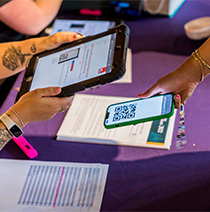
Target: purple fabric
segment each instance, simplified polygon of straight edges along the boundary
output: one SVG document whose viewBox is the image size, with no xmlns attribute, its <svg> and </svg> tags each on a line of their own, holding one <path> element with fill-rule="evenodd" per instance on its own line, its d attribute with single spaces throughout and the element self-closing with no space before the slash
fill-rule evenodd
<svg viewBox="0 0 210 212">
<path fill-rule="evenodd" d="M 131 31 L 130 42 L 130 46 L 134 52 L 145 51 L 155 51 L 180 55 L 188 55 L 202 44 L 206 39 L 196 41 L 188 39 L 185 33 L 184 28 L 184 24 L 196 18 L 207 16 L 210 16 L 210 1 L 206 0 L 186 0 L 177 12 L 173 18 L 169 18 L 164 16 L 142 16 L 140 20 L 136 21 L 129 21 L 125 23 L 129 25 Z"/>
<path fill-rule="evenodd" d="M 156 149 L 128 147 L 94 144 L 89 144 L 73 142 L 55 141 L 55 135 L 66 113 L 60 113 L 51 120 L 40 123 L 33 123 L 24 128 L 25 136 L 29 141 L 37 150 L 40 155 L 34 160 L 103 163 L 110 165 L 101 211 L 181 211 L 185 210 L 192 211 L 199 211 L 206 210 L 210 205 L 209 199 L 210 193 L 210 141 L 209 137 L 210 125 L 210 105 L 209 91 L 210 87 L 209 78 L 208 78 L 198 86 L 193 95 L 188 101 L 185 107 L 185 113 L 187 145 L 181 150 L 175 149 L 175 139 L 178 128 L 178 119 L 176 119 L 171 150 L 162 150 Z M 190 20 L 198 17 L 210 15 L 210 1 L 206 0 L 187 0 L 172 19 L 164 17 L 146 17 L 138 21 L 133 21 L 127 22 L 131 30 L 130 46 L 134 53 L 132 58 L 133 80 L 132 84 L 112 84 L 101 86 L 100 88 L 82 92 L 90 94 L 136 97 L 138 93 L 143 92 L 156 82 L 157 79 L 178 67 L 187 57 L 174 55 L 177 54 L 184 55 L 192 52 L 202 41 L 191 41 L 186 38 L 183 27 L 184 23 Z M 21 159 L 28 159 L 12 140 L 0 153 L 0 158 Z M 14 102 L 17 92 L 13 88 L 0 110 L 0 114 L 10 107 Z M 20 74 L 15 86 L 20 86 L 21 76 Z"/>
<path fill-rule="evenodd" d="M 175 138 L 178 127 L 178 118 L 176 120 L 171 150 L 165 150 L 105 145 L 58 141 L 55 140 L 56 133 L 64 117 L 65 113 L 58 114 L 53 119 L 46 122 L 30 124 L 24 128 L 25 136 L 29 141 L 37 150 L 39 155 L 35 160 L 54 161 L 87 162 L 105 163 L 110 165 L 106 187 L 102 207 L 102 211 L 128 211 L 151 210 L 200 210 L 209 207 L 210 181 L 210 145 L 209 135 L 210 120 L 209 118 L 210 110 L 208 106 L 210 102 L 208 97 L 209 89 L 209 80 L 208 78 L 198 86 L 194 94 L 187 103 L 185 108 L 186 116 L 186 129 L 187 143 L 184 149 L 178 151 L 175 147 Z M 133 84 L 110 84 L 82 93 L 105 95 L 136 97 L 138 93 L 144 91 L 154 83 L 160 77 L 179 66 L 186 58 L 185 56 L 178 56 L 161 53 L 151 52 L 142 52 L 133 55 Z M 12 141 L 1 151 L 0 158 L 23 159 L 28 159 L 17 146 Z M 12 90 L 0 111 L 3 112 L 14 102 L 16 91 Z M 20 82 L 21 76 L 16 83 L 16 87 Z"/>
</svg>

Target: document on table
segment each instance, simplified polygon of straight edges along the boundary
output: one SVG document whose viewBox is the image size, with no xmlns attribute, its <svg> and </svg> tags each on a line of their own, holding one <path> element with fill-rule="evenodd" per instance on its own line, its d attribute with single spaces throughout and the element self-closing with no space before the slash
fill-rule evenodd
<svg viewBox="0 0 210 212">
<path fill-rule="evenodd" d="M 98 164 L 75 163 L 59 162 L 26 161 L 22 160 L 14 160 L 0 159 L 0 211 L 7 212 L 26 212 L 24 211 L 32 212 L 41 211 L 45 212 L 52 211 L 84 212 L 88 211 L 92 212 L 96 212 L 100 211 L 108 170 L 108 165 Z"/>
<path fill-rule="evenodd" d="M 170 149 L 172 138 L 174 126 L 175 118 L 175 114 L 169 118 L 148 122 L 122 127 L 111 129 L 106 129 L 103 124 L 106 110 L 107 106 L 114 103 L 131 100 L 135 98 L 103 96 L 96 95 L 76 94 L 74 98 L 73 103 L 66 115 L 57 133 L 57 140 L 95 143 L 104 144 L 125 145 L 129 146 L 146 147 L 153 148 Z"/>
<path fill-rule="evenodd" d="M 115 81 L 112 83 L 132 83 L 132 52 L 130 48 L 127 49 L 126 64 L 126 71 L 124 75 L 121 79 Z"/>
<path fill-rule="evenodd" d="M 77 33 L 80 33 L 86 36 L 94 35 L 108 30 L 108 29 L 113 27 L 117 25 L 118 24 L 114 21 L 106 20 L 82 20 L 64 19 L 56 19 L 54 22 L 52 27 L 50 28 L 48 28 L 44 31 L 48 34 L 53 34 L 60 31 L 69 31 Z"/>
</svg>

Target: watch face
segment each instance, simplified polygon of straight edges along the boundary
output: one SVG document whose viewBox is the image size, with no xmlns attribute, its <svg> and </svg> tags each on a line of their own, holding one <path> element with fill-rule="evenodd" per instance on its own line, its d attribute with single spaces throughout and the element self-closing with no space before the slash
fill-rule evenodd
<svg viewBox="0 0 210 212">
<path fill-rule="evenodd" d="M 10 131 L 17 139 L 21 134 L 22 136 L 22 131 L 17 125 L 13 125 L 10 129 Z"/>
</svg>

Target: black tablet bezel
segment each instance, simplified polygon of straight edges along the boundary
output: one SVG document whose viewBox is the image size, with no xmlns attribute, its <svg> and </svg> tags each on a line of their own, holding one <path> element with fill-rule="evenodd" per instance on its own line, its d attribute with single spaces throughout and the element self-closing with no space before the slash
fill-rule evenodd
<svg viewBox="0 0 210 212">
<path fill-rule="evenodd" d="M 24 75 L 20 90 L 17 96 L 16 101 L 25 93 L 29 91 L 30 89 L 34 74 L 36 70 L 36 65 L 39 59 L 40 58 L 48 55 L 54 53 L 79 45 L 110 34 L 116 33 L 115 50 L 111 72 L 103 75 L 76 83 L 68 86 L 62 87 L 62 92 L 58 96 L 62 97 L 67 96 L 71 96 L 78 92 L 97 85 L 109 83 L 116 80 L 121 78 L 124 75 L 125 71 L 126 54 L 128 45 L 129 35 L 129 29 L 125 24 L 119 25 L 113 28 L 111 28 L 107 31 L 102 33 L 91 36 L 86 37 L 61 46 L 55 49 L 47 51 L 33 55 L 26 69 L 25 75 Z"/>
</svg>

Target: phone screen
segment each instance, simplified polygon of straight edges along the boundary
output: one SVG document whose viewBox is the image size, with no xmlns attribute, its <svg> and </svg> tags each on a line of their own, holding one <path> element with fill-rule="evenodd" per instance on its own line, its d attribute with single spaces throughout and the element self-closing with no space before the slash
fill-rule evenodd
<svg viewBox="0 0 210 212">
<path fill-rule="evenodd" d="M 166 95 L 161 95 L 145 99 L 140 99 L 132 101 L 116 104 L 112 105 L 108 107 L 106 116 L 105 125 L 109 125 L 118 124 L 126 122 L 135 121 L 148 118 L 153 117 L 164 115 L 170 113 L 172 108 L 173 98 L 172 94 L 168 94 Z"/>
<path fill-rule="evenodd" d="M 116 37 L 116 33 L 114 33 L 109 35 L 75 46 L 71 48 L 60 51 L 40 58 L 37 63 L 35 73 L 31 84 L 30 91 L 39 88 L 50 87 L 56 86 L 63 87 L 106 74 L 107 73 L 111 72 L 112 68 Z"/>
</svg>

